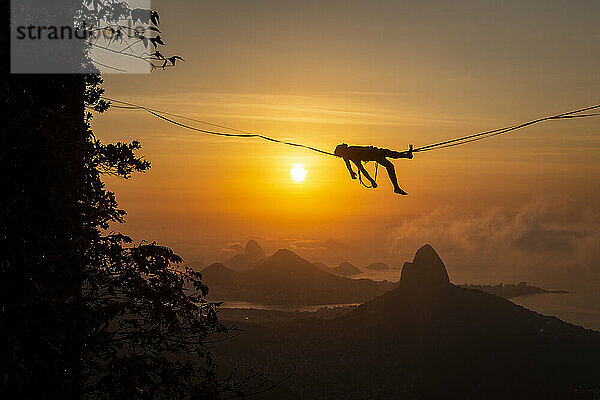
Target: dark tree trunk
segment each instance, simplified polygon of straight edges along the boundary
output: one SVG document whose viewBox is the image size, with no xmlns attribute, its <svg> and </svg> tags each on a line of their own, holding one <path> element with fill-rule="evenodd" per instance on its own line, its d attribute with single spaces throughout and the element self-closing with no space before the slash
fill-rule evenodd
<svg viewBox="0 0 600 400">
<path fill-rule="evenodd" d="M 0 345 L 1 398 L 10 398 L 10 394 L 23 398 L 81 398 L 81 363 L 85 325 L 85 316 L 81 307 L 82 269 L 85 263 L 86 233 L 81 207 L 82 188 L 86 179 L 85 158 L 88 135 L 84 120 L 85 77 L 73 75 L 10 75 L 9 27 L 5 24 L 0 36 L 2 59 L 0 89 L 0 185 L 2 193 L 0 200 Z M 6 22 L 9 17 L 9 2 L 4 2 L 2 10 Z"/>
</svg>

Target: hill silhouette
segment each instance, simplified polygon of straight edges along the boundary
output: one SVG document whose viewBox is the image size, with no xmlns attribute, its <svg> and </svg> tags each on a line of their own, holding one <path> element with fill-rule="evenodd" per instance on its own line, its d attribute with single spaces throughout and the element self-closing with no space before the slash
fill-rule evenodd
<svg viewBox="0 0 600 400">
<path fill-rule="evenodd" d="M 350 276 L 360 274 L 363 272 L 358 268 L 356 267 L 352 264 L 348 262 L 342 262 L 336 267 L 330 268 L 330 272 L 343 276 Z"/>
<path fill-rule="evenodd" d="M 233 270 L 238 272 L 242 272 L 247 270 L 251 268 L 255 263 L 265 258 L 266 255 L 262 247 L 254 240 L 249 240 L 246 245 L 243 253 L 239 253 L 224 261 L 223 260 L 223 265 Z"/>
<path fill-rule="evenodd" d="M 327 272 L 332 268 L 328 266 L 325 263 L 321 262 L 313 262 L 313 266 L 314 265 L 318 268 L 324 271 L 328 271 Z"/>
<path fill-rule="evenodd" d="M 391 268 L 386 264 L 381 262 L 380 262 L 375 262 L 366 267 L 367 269 L 374 270 L 386 270 Z"/>
<path fill-rule="evenodd" d="M 222 300 L 240 300 L 264 304 L 285 305 L 304 305 L 350 303 L 359 303 L 371 299 L 396 287 L 392 284 L 364 279 L 354 280 L 332 274 L 323 270 L 289 250 L 281 249 L 274 254 L 254 264 L 249 270 L 237 273 L 222 265 L 214 265 L 202 271 L 206 283 L 210 288 L 210 296 L 215 299 Z"/>
<path fill-rule="evenodd" d="M 330 267 L 325 264 L 321 262 L 314 262 L 313 265 L 326 272 L 327 272 L 342 276 L 350 276 L 360 274 L 362 273 L 362 271 L 349 262 L 341 262 L 338 266 L 334 267 Z"/>
<path fill-rule="evenodd" d="M 251 335 L 232 345 L 251 362 L 262 360 L 283 366 L 295 365 L 296 373 L 288 383 L 271 394 L 272 398 L 278 397 L 311 399 L 330 398 L 362 399 L 367 398 L 387 399 L 406 398 L 433 399 L 442 398 L 509 399 L 559 399 L 592 398 L 593 391 L 600 387 L 600 333 L 569 324 L 528 310 L 502 298 L 479 291 L 462 288 L 450 284 L 444 264 L 431 246 L 427 245 L 418 250 L 412 263 L 405 263 L 399 287 L 362 305 L 354 310 L 332 320 L 313 318 L 272 326 L 261 334 L 262 348 L 270 348 L 268 355 L 263 352 L 260 357 L 248 350 L 255 344 Z"/>
<path fill-rule="evenodd" d="M 225 282 L 230 281 L 236 279 L 238 273 L 228 268 L 220 263 L 215 263 L 205 268 L 201 271 L 202 277 L 204 281 L 217 282 Z"/>
</svg>

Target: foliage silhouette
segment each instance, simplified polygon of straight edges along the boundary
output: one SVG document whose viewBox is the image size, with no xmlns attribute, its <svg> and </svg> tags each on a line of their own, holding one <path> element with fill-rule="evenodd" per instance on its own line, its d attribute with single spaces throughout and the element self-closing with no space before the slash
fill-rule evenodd
<svg viewBox="0 0 600 400">
<path fill-rule="evenodd" d="M 178 55 L 166 56 L 159 50 L 165 43 L 158 27 L 160 23 L 160 14 L 155 10 L 140 8 L 132 8 L 126 1 L 112 0 L 85 0 L 76 13 L 78 25 L 91 33 L 88 45 L 98 50 L 111 53 L 118 56 L 133 58 L 148 64 L 152 70 L 159 68 L 164 69 L 174 67 L 177 61 L 186 61 Z M 141 53 L 132 50 L 138 45 L 143 45 L 145 51 Z M 99 44 L 99 39 L 103 37 L 109 40 L 105 45 Z M 116 48 L 112 45 L 119 43 L 125 47 Z M 131 21 L 132 26 L 128 26 L 123 21 Z"/>
<path fill-rule="evenodd" d="M 135 173 L 148 171 L 150 163 L 135 153 L 141 148 L 138 142 L 105 144 L 96 139 L 91 129 L 92 110 L 101 113 L 111 105 L 103 99 L 102 78 L 96 75 L 12 75 L 8 63 L 0 65 L 0 119 L 0 182 L 4 192 L 0 199 L 0 398 L 70 399 L 91 398 L 193 398 L 206 399 L 242 397 L 268 389 L 267 375 L 255 372 L 243 376 L 233 373 L 219 374 L 211 352 L 211 343 L 225 339 L 229 329 L 218 321 L 215 305 L 204 299 L 209 289 L 202 283 L 200 274 L 182 265 L 182 260 L 172 250 L 154 243 L 133 244 L 131 238 L 116 232 L 106 233 L 111 225 L 123 222 L 126 212 L 118 207 L 115 194 L 107 189 L 102 179 L 106 174 L 127 179 Z M 9 26 L 0 32 L 0 57 L 9 60 Z M 8 19 L 10 3 L 2 6 L 3 16 Z M 158 14 L 151 12 L 152 23 L 158 24 Z M 86 53 L 81 51 L 81 63 L 89 62 Z M 78 2 L 64 1 L 67 10 Z M 107 2 L 93 0 L 94 5 Z M 44 12 L 65 12 L 61 9 Z"/>
</svg>

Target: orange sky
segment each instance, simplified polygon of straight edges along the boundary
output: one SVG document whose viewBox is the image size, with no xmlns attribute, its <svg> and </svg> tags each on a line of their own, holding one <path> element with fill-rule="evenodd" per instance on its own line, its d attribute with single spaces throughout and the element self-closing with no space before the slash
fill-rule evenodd
<svg viewBox="0 0 600 400">
<path fill-rule="evenodd" d="M 600 102 L 599 3 L 595 1 L 563 2 L 542 0 L 525 2 L 425 1 L 406 3 L 394 1 L 238 1 L 200 2 L 164 0 L 152 2 L 161 13 L 168 52 L 184 56 L 187 62 L 169 71 L 149 75 L 105 76 L 107 96 L 331 150 L 340 142 L 403 149 L 411 142 L 416 146 Z M 94 129 L 101 140 L 140 140 L 153 170 L 128 182 L 107 181 L 130 216 L 123 230 L 138 239 L 155 240 L 171 245 L 188 260 L 214 261 L 227 254 L 222 250 L 227 243 L 259 237 L 269 250 L 292 244 L 303 255 L 336 264 L 346 258 L 361 264 L 382 260 L 397 265 L 413 253 L 418 241 L 430 241 L 448 255 L 450 272 L 461 278 L 501 279 L 539 276 L 538 268 L 507 272 L 498 266 L 488 269 L 475 265 L 461 269 L 459 261 L 488 253 L 449 234 L 497 209 L 515 219 L 530 206 L 560 197 L 560 204 L 568 203 L 558 220 L 544 207 L 535 223 L 545 228 L 544 233 L 559 231 L 590 232 L 595 243 L 600 200 L 600 119 L 552 122 L 509 135 L 454 149 L 417 154 L 414 160 L 396 161 L 400 184 L 410 195 L 406 197 L 395 196 L 383 170 L 379 190 L 366 190 L 350 179 L 342 161 L 307 151 L 254 140 L 206 137 L 172 126 L 139 112 L 113 110 L 95 119 Z M 292 182 L 289 170 L 299 162 L 309 170 L 305 183 Z M 443 238 L 431 230 L 432 214 L 449 221 Z M 578 268 L 589 262 L 579 238 L 576 247 L 578 261 Z M 399 230 L 409 225 L 415 234 L 406 239 Z M 429 232 L 431 237 L 420 237 L 419 232 Z M 536 265 L 540 253 L 531 254 Z"/>
</svg>

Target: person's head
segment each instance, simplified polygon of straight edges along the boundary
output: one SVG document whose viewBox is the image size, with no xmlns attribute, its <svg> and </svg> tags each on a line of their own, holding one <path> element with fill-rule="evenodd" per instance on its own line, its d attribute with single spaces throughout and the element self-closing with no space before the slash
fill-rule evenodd
<svg viewBox="0 0 600 400">
<path fill-rule="evenodd" d="M 340 157 L 344 157 L 347 155 L 348 145 L 344 143 L 341 144 L 336 146 L 334 153 L 336 156 Z"/>
</svg>

